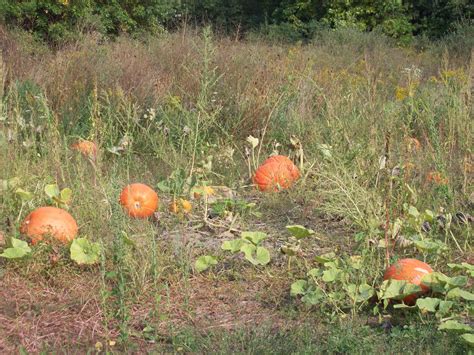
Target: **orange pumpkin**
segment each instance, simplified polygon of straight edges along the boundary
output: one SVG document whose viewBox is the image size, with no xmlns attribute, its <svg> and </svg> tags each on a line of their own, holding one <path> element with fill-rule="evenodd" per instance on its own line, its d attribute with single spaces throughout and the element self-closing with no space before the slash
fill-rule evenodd
<svg viewBox="0 0 474 355">
<path fill-rule="evenodd" d="M 170 203 L 169 210 L 171 212 L 177 214 L 181 212 L 185 214 L 187 214 L 191 212 L 192 208 L 192 204 L 188 200 L 180 199 L 178 201 L 174 200 Z"/>
<path fill-rule="evenodd" d="M 428 173 L 426 178 L 427 182 L 432 183 L 434 183 L 438 185 L 447 185 L 449 181 L 448 178 L 443 177 L 443 176 L 440 172 L 434 171 L 432 171 Z"/>
<path fill-rule="evenodd" d="M 300 177 L 300 173 L 299 170 L 293 162 L 287 156 L 279 155 L 274 155 L 276 156 L 272 156 L 265 160 L 262 164 L 263 165 L 270 163 L 276 163 L 287 167 L 290 171 L 291 176 L 293 177 L 295 181 Z"/>
<path fill-rule="evenodd" d="M 36 209 L 27 216 L 20 227 L 20 232 L 30 237 L 33 245 L 35 244 L 43 239 L 48 234 L 65 244 L 72 240 L 76 237 L 78 230 L 77 224 L 74 218 L 66 211 L 62 209 L 48 206 L 49 207 L 41 207 Z"/>
<path fill-rule="evenodd" d="M 87 156 L 92 157 L 96 157 L 97 151 L 97 147 L 95 143 L 91 141 L 84 140 L 80 140 L 75 143 L 71 146 L 71 148 L 78 151 L 84 155 Z"/>
<path fill-rule="evenodd" d="M 405 139 L 407 151 L 410 152 L 416 153 L 416 152 L 420 151 L 421 147 L 421 144 L 419 140 L 413 137 L 407 137 Z"/>
<path fill-rule="evenodd" d="M 384 280 L 392 279 L 397 280 L 403 280 L 409 283 L 414 284 L 420 286 L 422 290 L 421 294 L 429 291 L 429 287 L 425 285 L 421 282 L 423 277 L 424 276 L 433 272 L 432 268 L 427 264 L 423 262 L 416 259 L 407 258 L 399 260 L 388 268 L 387 269 L 384 274 Z M 413 305 L 420 294 L 421 293 L 416 293 L 411 295 L 406 296 L 403 300 L 407 305 Z"/>
<path fill-rule="evenodd" d="M 135 183 L 129 185 L 124 188 L 120 196 L 120 202 L 124 207 L 128 213 L 131 217 L 142 218 L 146 218 L 152 215 L 156 210 L 158 206 L 159 199 L 157 193 L 153 189 L 148 186 L 144 184 L 139 183 Z"/>
<path fill-rule="evenodd" d="M 299 170 L 288 157 L 282 156 L 273 156 L 266 160 L 257 170 L 253 178 L 254 182 L 261 191 L 277 191 L 280 189 L 286 189 L 292 186 L 293 184 L 300 176 Z"/>
</svg>

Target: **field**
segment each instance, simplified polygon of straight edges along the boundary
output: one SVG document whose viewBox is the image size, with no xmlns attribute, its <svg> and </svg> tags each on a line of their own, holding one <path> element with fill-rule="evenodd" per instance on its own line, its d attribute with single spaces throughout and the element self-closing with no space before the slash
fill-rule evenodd
<svg viewBox="0 0 474 355">
<path fill-rule="evenodd" d="M 258 39 L 241 41 L 215 36 L 207 29 L 134 39 L 123 36 L 112 42 L 90 34 L 62 48 L 50 48 L 33 40 L 27 33 L 0 29 L 0 241 L 0 352 L 135 353 L 153 352 L 244 353 L 467 353 L 472 345 L 474 254 L 472 250 L 474 156 L 473 151 L 472 81 L 474 77 L 474 59 L 466 38 L 452 37 L 443 42 L 401 48 L 383 35 L 345 30 L 330 31 L 308 45 L 271 44 Z M 19 230 L 23 220 L 34 208 L 49 205 L 67 209 L 77 222 L 82 243 L 72 258 L 70 247 L 52 239 L 34 244 Z M 431 292 L 405 309 L 396 299 L 404 298 L 406 284 L 383 282 L 384 270 L 402 257 L 426 261 L 439 275 L 431 280 Z M 261 193 L 251 179 L 262 162 L 275 153 L 291 157 L 301 176 L 290 188 Z M 145 183 L 159 193 L 159 209 L 148 219 L 131 218 L 118 201 L 122 190 L 128 183 Z M 82 154 L 72 147 L 80 140 L 93 141 L 98 153 Z M 191 202 L 192 210 L 183 209 L 182 200 Z M 202 186 L 211 186 L 215 193 L 205 194 Z"/>
</svg>

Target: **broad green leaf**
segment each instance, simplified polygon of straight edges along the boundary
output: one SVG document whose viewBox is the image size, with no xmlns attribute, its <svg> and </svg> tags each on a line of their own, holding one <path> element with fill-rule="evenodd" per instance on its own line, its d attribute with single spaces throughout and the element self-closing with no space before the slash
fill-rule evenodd
<svg viewBox="0 0 474 355">
<path fill-rule="evenodd" d="M 234 239 L 236 240 L 225 241 L 222 243 L 221 248 L 221 249 L 235 253 L 241 250 L 241 247 L 247 242 L 241 239 Z"/>
<path fill-rule="evenodd" d="M 332 159 L 332 148 L 330 145 L 324 144 L 318 144 L 318 148 L 319 150 L 322 154 L 324 158 L 329 160 Z"/>
<path fill-rule="evenodd" d="M 263 232 L 258 232 L 244 231 L 246 232 L 242 232 L 241 235 L 242 239 L 247 240 L 256 245 L 260 244 L 267 236 L 267 234 Z"/>
<path fill-rule="evenodd" d="M 253 255 L 256 251 L 256 246 L 252 244 L 248 243 L 243 245 L 242 245 L 240 250 L 244 253 L 245 258 L 253 264 L 256 265 L 259 263 L 254 259 Z"/>
<path fill-rule="evenodd" d="M 421 291 L 421 287 L 413 284 L 408 283 L 403 280 L 396 280 L 392 279 L 390 280 L 385 280 L 382 285 L 378 294 L 380 299 L 401 299 L 407 296 Z"/>
<path fill-rule="evenodd" d="M 49 184 L 45 186 L 44 190 L 46 194 L 49 198 L 59 197 L 60 193 L 60 192 L 59 188 L 57 184 Z"/>
<path fill-rule="evenodd" d="M 361 284 L 359 287 L 359 293 L 356 300 L 360 302 L 368 300 L 373 296 L 374 296 L 375 292 L 374 288 L 370 285 L 366 284 Z"/>
<path fill-rule="evenodd" d="M 195 264 L 195 268 L 198 272 L 202 272 L 206 270 L 213 265 L 216 265 L 218 262 L 216 257 L 208 255 L 203 255 L 205 256 L 201 256 L 196 260 Z"/>
<path fill-rule="evenodd" d="M 294 282 L 291 284 L 290 295 L 294 296 L 299 295 L 305 294 L 306 290 L 308 286 L 308 282 L 305 280 L 298 280 Z"/>
<path fill-rule="evenodd" d="M 449 263 L 446 265 L 455 271 L 464 270 L 474 271 L 474 265 L 469 264 L 469 263 L 464 262 L 460 264 Z"/>
<path fill-rule="evenodd" d="M 412 217 L 417 218 L 421 215 L 420 214 L 416 207 L 412 206 L 409 206 L 408 210 L 408 214 Z"/>
<path fill-rule="evenodd" d="M 300 300 L 306 304 L 313 305 L 315 305 L 321 302 L 319 301 L 325 297 L 324 293 L 320 288 L 316 288 L 316 289 L 306 292 L 306 294 Z"/>
<path fill-rule="evenodd" d="M 357 285 L 353 284 L 350 284 L 346 286 L 346 291 L 351 299 L 356 300 L 357 298 Z"/>
<path fill-rule="evenodd" d="M 99 261 L 100 253 L 100 244 L 91 242 L 85 238 L 78 238 L 74 239 L 70 247 L 70 256 L 72 260 L 79 264 L 94 264 Z"/>
<path fill-rule="evenodd" d="M 322 272 L 323 273 L 319 268 L 312 268 L 314 269 L 310 269 L 307 273 L 307 276 L 314 277 L 318 277 L 322 276 Z"/>
<path fill-rule="evenodd" d="M 268 250 L 266 248 L 258 246 L 256 251 L 256 255 L 255 259 L 257 260 L 260 265 L 265 265 L 269 263 L 270 261 L 270 254 Z"/>
<path fill-rule="evenodd" d="M 329 283 L 336 281 L 341 273 L 342 273 L 342 270 L 335 268 L 331 268 L 329 269 L 324 271 L 323 273 L 322 280 Z"/>
<path fill-rule="evenodd" d="M 441 317 L 445 315 L 449 312 L 451 308 L 454 304 L 454 302 L 450 301 L 445 301 L 441 300 L 439 306 L 438 310 L 437 315 Z"/>
<path fill-rule="evenodd" d="M 439 241 L 435 241 L 430 239 L 425 239 L 423 240 L 418 240 L 414 241 L 414 244 L 417 248 L 419 250 L 422 252 L 435 252 L 439 250 L 442 250 L 446 248 L 445 244 Z"/>
<path fill-rule="evenodd" d="M 439 327 L 437 328 L 440 330 L 447 330 L 463 332 L 472 332 L 473 330 L 469 325 L 461 323 L 455 320 L 448 320 L 445 322 L 441 323 Z"/>
<path fill-rule="evenodd" d="M 20 188 L 18 188 L 15 192 L 20 198 L 23 202 L 25 202 L 30 201 L 33 197 L 32 193 L 29 192 Z"/>
<path fill-rule="evenodd" d="M 72 190 L 69 188 L 65 188 L 61 191 L 60 196 L 60 198 L 62 203 L 67 204 L 69 203 L 72 197 Z"/>
<path fill-rule="evenodd" d="M 433 298 L 427 297 L 425 298 L 420 298 L 416 300 L 416 305 L 420 310 L 423 313 L 431 312 L 435 314 L 437 306 L 439 305 L 441 300 L 437 298 Z"/>
<path fill-rule="evenodd" d="M 11 245 L 13 245 L 9 248 L 6 248 L 0 256 L 5 258 L 12 259 L 20 258 L 30 253 L 31 249 L 26 242 L 15 238 L 11 238 Z"/>
<path fill-rule="evenodd" d="M 456 287 L 462 287 L 466 285 L 468 280 L 469 279 L 465 276 L 455 276 L 457 277 L 453 277 L 449 278 L 447 283 L 451 286 Z"/>
<path fill-rule="evenodd" d="M 350 256 L 349 260 L 348 260 L 351 267 L 357 270 L 360 270 L 362 266 L 362 260 L 361 256 L 357 255 L 353 255 L 355 256 Z"/>
<path fill-rule="evenodd" d="M 315 233 L 313 230 L 305 228 L 304 226 L 300 225 L 289 225 L 285 227 L 290 233 L 292 236 L 299 240 L 307 237 L 314 234 Z"/>
<path fill-rule="evenodd" d="M 168 193 L 172 192 L 172 188 L 169 185 L 168 181 L 164 180 L 159 182 L 158 182 L 156 186 L 158 190 L 159 190 L 163 192 Z"/>
<path fill-rule="evenodd" d="M 327 262 L 329 262 L 335 260 L 336 256 L 337 255 L 333 252 L 331 252 L 318 256 L 316 256 L 315 259 L 316 261 L 323 264 Z"/>
<path fill-rule="evenodd" d="M 449 279 L 449 277 L 441 273 L 437 272 L 432 272 L 432 273 L 424 275 L 421 282 L 425 285 L 429 287 L 433 292 L 438 293 L 443 293 L 447 290 L 446 289 L 445 287 Z"/>
<path fill-rule="evenodd" d="M 243 245 L 242 244 L 241 250 L 244 254 L 246 259 L 252 263 L 254 265 L 265 265 L 269 263 L 270 259 L 270 255 L 267 249 L 262 247 L 258 247 L 252 244 L 248 243 Z"/>
<path fill-rule="evenodd" d="M 15 177 L 8 179 L 4 180 L 0 180 L 0 191 L 6 191 L 10 189 L 12 189 L 19 185 L 20 181 L 21 180 L 17 177 Z"/>
<path fill-rule="evenodd" d="M 460 288 L 455 288 L 451 290 L 446 294 L 447 299 L 456 299 L 461 298 L 470 301 L 474 301 L 474 294 Z"/>
<path fill-rule="evenodd" d="M 426 221 L 430 222 L 430 223 L 434 221 L 435 217 L 435 215 L 433 211 L 426 209 L 424 213 L 423 214 L 423 219 Z"/>
<path fill-rule="evenodd" d="M 467 334 L 460 335 L 460 339 L 461 338 L 467 343 L 471 346 L 474 346 L 474 334 L 465 333 Z"/>
</svg>

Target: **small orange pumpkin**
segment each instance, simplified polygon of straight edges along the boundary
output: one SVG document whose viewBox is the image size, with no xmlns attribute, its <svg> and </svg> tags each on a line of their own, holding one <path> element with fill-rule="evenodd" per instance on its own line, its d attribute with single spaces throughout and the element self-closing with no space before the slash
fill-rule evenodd
<svg viewBox="0 0 474 355">
<path fill-rule="evenodd" d="M 300 173 L 298 169 L 288 157 L 282 156 L 273 156 L 266 160 L 257 170 L 253 178 L 254 182 L 261 191 L 277 191 L 280 189 L 286 189 L 292 186 L 295 181 L 300 177 Z"/>
<path fill-rule="evenodd" d="M 122 190 L 120 197 L 120 202 L 124 207 L 128 213 L 131 217 L 140 218 L 146 218 L 152 215 L 156 210 L 158 206 L 159 200 L 157 193 L 153 189 L 148 186 L 144 184 L 139 183 L 135 183 L 127 186 Z"/>
<path fill-rule="evenodd" d="M 413 137 L 406 137 L 405 139 L 407 151 L 415 153 L 420 151 L 421 149 L 421 144 L 419 140 Z"/>
<path fill-rule="evenodd" d="M 20 232 L 30 237 L 33 245 L 35 244 L 43 239 L 45 235 L 50 235 L 65 244 L 72 240 L 76 237 L 78 230 L 77 224 L 74 218 L 66 211 L 62 209 L 48 206 L 49 207 L 40 207 L 30 213 L 23 222 L 20 228 Z"/>
<path fill-rule="evenodd" d="M 448 178 L 443 177 L 443 176 L 440 172 L 436 171 L 432 171 L 428 173 L 426 178 L 427 182 L 432 183 L 434 183 L 438 185 L 447 185 L 449 181 Z"/>
<path fill-rule="evenodd" d="M 179 199 L 178 201 L 174 200 L 170 203 L 169 210 L 171 212 L 175 214 L 177 214 L 181 212 L 185 214 L 186 214 L 190 213 L 192 209 L 192 205 L 190 201 L 183 199 Z"/>
<path fill-rule="evenodd" d="M 95 158 L 97 154 L 97 147 L 95 143 L 91 141 L 84 140 L 80 140 L 75 143 L 71 145 L 71 148 L 78 151 L 84 155 L 87 156 Z"/>
<path fill-rule="evenodd" d="M 407 305 L 413 305 L 420 294 L 425 293 L 429 291 L 429 287 L 421 282 L 423 277 L 424 276 L 433 272 L 432 268 L 427 264 L 423 262 L 416 259 L 407 258 L 405 259 L 401 259 L 399 260 L 388 268 L 387 269 L 384 274 L 384 280 L 394 279 L 395 280 L 403 280 L 409 283 L 414 284 L 420 286 L 422 290 L 421 292 L 406 296 L 403 300 Z"/>
</svg>

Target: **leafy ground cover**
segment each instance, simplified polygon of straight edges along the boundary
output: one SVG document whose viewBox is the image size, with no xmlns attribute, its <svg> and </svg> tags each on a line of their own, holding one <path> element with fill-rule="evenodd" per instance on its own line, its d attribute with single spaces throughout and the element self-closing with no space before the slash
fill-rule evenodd
<svg viewBox="0 0 474 355">
<path fill-rule="evenodd" d="M 73 352 L 122 351 L 286 353 L 327 352 L 431 352 L 467 353 L 473 342 L 472 245 L 473 177 L 471 89 L 474 66 L 467 50 L 457 52 L 452 42 L 434 43 L 424 50 L 397 47 L 382 35 L 343 31 L 330 32 L 320 43 L 290 46 L 216 39 L 208 28 L 198 33 L 178 33 L 141 41 L 124 37 L 108 43 L 93 35 L 54 51 L 21 32 L 0 31 L 1 44 L 0 169 L 0 351 L 52 352 L 59 349 Z M 80 232 L 74 241 L 64 245 L 49 238 L 33 245 L 19 228 L 27 215 L 41 205 L 65 209 L 76 219 Z M 302 175 L 290 189 L 260 193 L 251 179 L 258 166 L 274 153 L 290 156 Z M 432 289 L 410 306 L 398 301 L 418 289 L 402 281 L 383 281 L 384 270 L 401 258 L 416 258 L 426 262 L 436 271 L 423 281 Z M 159 209 L 148 219 L 132 219 L 118 202 L 123 187 L 134 182 L 145 183 L 159 193 Z M 81 153 L 75 144 L 82 138 L 93 142 L 97 148 Z"/>
</svg>

